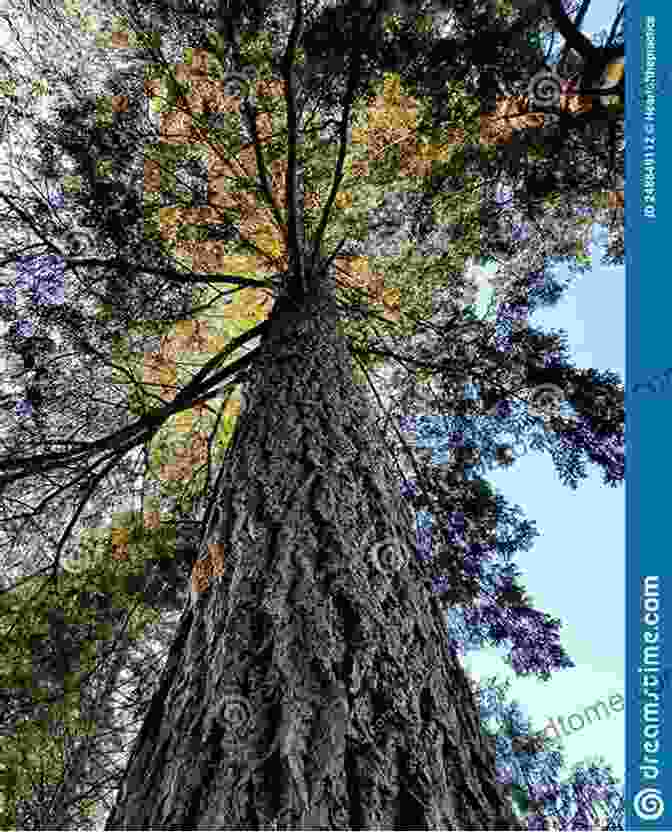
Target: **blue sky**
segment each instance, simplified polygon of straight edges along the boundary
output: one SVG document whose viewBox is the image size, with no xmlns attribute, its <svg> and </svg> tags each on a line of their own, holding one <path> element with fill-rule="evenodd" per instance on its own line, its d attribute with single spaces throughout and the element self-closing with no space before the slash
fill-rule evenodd
<svg viewBox="0 0 672 832">
<path fill-rule="evenodd" d="M 511 502 L 520 505 L 528 519 L 535 520 L 540 534 L 531 550 L 515 555 L 524 582 L 538 609 L 562 620 L 561 641 L 577 668 L 557 671 L 547 684 L 533 679 L 517 680 L 499 657 L 504 651 L 484 650 L 468 654 L 464 662 L 476 678 L 497 674 L 512 675 L 511 698 L 518 699 L 532 720 L 534 730 L 542 730 L 550 718 L 580 713 L 600 699 L 608 703 L 610 694 L 624 694 L 624 511 L 624 487 L 611 488 L 602 484 L 601 470 L 589 465 L 587 479 L 580 481 L 576 492 L 561 483 L 549 454 L 532 452 L 508 469 L 495 468 L 486 477 Z M 534 325 L 566 331 L 573 362 L 578 366 L 617 371 L 624 380 L 625 352 L 625 268 L 598 266 L 604 249 L 593 234 L 592 254 L 594 269 L 580 276 L 555 308 L 540 310 L 530 318 Z M 565 738 L 563 752 L 568 765 L 582 760 L 588 754 L 603 754 L 614 766 L 615 775 L 624 776 L 624 713 L 611 710 L 611 716 L 589 725 Z M 563 278 L 566 267 L 557 267 L 556 274 Z"/>
<path fill-rule="evenodd" d="M 511 678 L 510 699 L 517 699 L 537 730 L 543 729 L 550 719 L 582 713 L 600 699 L 609 705 L 609 696 L 624 694 L 625 624 L 625 486 L 611 488 L 602 484 L 601 470 L 589 465 L 589 476 L 573 491 L 561 483 L 549 454 L 530 453 L 509 469 L 497 468 L 488 473 L 487 478 L 510 502 L 520 505 L 528 519 L 536 521 L 539 534 L 531 551 L 516 554 L 516 561 L 523 574 L 523 580 L 538 609 L 562 620 L 561 642 L 577 667 L 556 672 L 547 684 L 533 679 L 517 679 L 501 659 L 502 650 L 484 650 L 468 654 L 463 661 L 475 678 L 497 674 Z M 572 359 L 576 366 L 617 371 L 625 384 L 625 267 L 603 267 L 599 265 L 604 249 L 597 240 L 605 231 L 595 225 L 592 248 L 593 270 L 575 278 L 573 285 L 556 307 L 538 311 L 530 317 L 534 325 L 566 330 Z M 624 712 L 610 707 L 609 714 L 564 737 L 563 754 L 568 767 L 592 755 L 601 755 L 612 764 L 615 776 L 624 778 Z M 593 0 L 582 30 L 588 34 L 610 29 L 617 10 L 617 0 Z M 555 268 L 559 280 L 569 276 L 567 267 Z"/>
</svg>

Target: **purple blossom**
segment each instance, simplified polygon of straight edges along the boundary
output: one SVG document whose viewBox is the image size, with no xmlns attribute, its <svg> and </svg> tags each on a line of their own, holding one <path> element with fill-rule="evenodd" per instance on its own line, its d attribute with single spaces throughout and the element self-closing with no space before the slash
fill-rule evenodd
<svg viewBox="0 0 672 832">
<path fill-rule="evenodd" d="M 557 818 L 560 829 L 593 828 L 585 825 L 585 819 L 595 814 L 594 802 L 598 799 L 609 806 L 608 829 L 623 829 L 623 790 L 611 773 L 609 766 L 601 768 L 594 763 L 586 768 L 580 765 L 575 768 L 569 780 L 560 782 L 560 772 L 563 766 L 562 754 L 556 749 L 557 741 L 545 739 L 543 747 L 531 752 L 525 742 L 513 742 L 517 738 L 524 740 L 535 735 L 531 721 L 523 715 L 517 702 L 505 703 L 505 697 L 511 682 L 497 683 L 497 676 L 477 685 L 476 696 L 480 706 L 480 719 L 484 731 L 491 736 L 497 736 L 495 743 L 497 773 L 501 781 L 510 783 L 525 792 L 530 800 L 544 803 L 542 808 L 527 814 L 525 819 L 528 829 L 545 829 L 547 817 Z M 489 724 L 494 719 L 497 727 L 492 731 Z"/>
<path fill-rule="evenodd" d="M 417 487 L 415 481 L 411 479 L 403 479 L 400 486 L 400 495 L 407 498 L 417 495 Z"/>
<path fill-rule="evenodd" d="M 543 270 L 539 270 L 528 273 L 528 279 L 530 288 L 539 288 L 544 286 L 545 282 L 545 275 Z"/>
<path fill-rule="evenodd" d="M 416 553 L 419 560 L 424 561 L 430 560 L 432 556 L 432 532 L 431 527 L 420 527 L 416 529 Z"/>
<path fill-rule="evenodd" d="M 497 402 L 495 406 L 493 416 L 498 419 L 505 419 L 511 416 L 513 409 L 511 401 L 507 400 L 503 400 Z"/>
<path fill-rule="evenodd" d="M 13 287 L 0 288 L 0 303 L 8 305 L 15 306 L 16 304 L 16 289 Z"/>
<path fill-rule="evenodd" d="M 33 294 L 33 301 L 38 304 L 62 304 L 64 300 L 64 282 L 63 278 L 65 263 L 63 259 L 55 255 L 40 255 L 36 256 L 21 256 L 16 263 L 16 284 L 18 288 L 31 290 Z"/>
<path fill-rule="evenodd" d="M 508 351 L 511 347 L 511 333 L 497 333 L 495 341 L 496 349 L 502 352 Z"/>
<path fill-rule="evenodd" d="M 584 809 L 579 809 L 572 820 L 572 828 L 579 830 L 592 830 L 592 823 Z"/>
<path fill-rule="evenodd" d="M 402 416 L 399 422 L 399 427 L 402 432 L 407 432 L 411 433 L 416 431 L 416 425 L 417 421 L 415 416 Z"/>
<path fill-rule="evenodd" d="M 526 240 L 529 236 L 529 226 L 526 222 L 521 225 L 515 225 L 511 235 L 514 240 Z"/>
<path fill-rule="evenodd" d="M 464 532 L 465 526 L 465 517 L 464 512 L 454 512 L 449 515 L 448 520 L 449 524 L 456 530 L 460 532 Z"/>
<path fill-rule="evenodd" d="M 17 322 L 17 334 L 22 337 L 31 337 L 34 333 L 34 326 L 32 322 L 25 319 L 23 319 Z"/>
<path fill-rule="evenodd" d="M 505 645 L 508 653 L 505 660 L 518 676 L 536 675 L 547 680 L 555 669 L 575 666 L 558 641 L 560 621 L 527 606 L 524 598 L 516 608 L 514 597 L 509 601 L 502 599 L 501 593 L 513 587 L 518 574 L 509 559 L 517 550 L 529 548 L 536 533 L 531 523 L 516 520 L 515 513 L 498 494 L 496 495 L 497 535 L 487 534 L 483 540 L 464 545 L 465 514 L 453 500 L 448 502 L 452 510 L 441 512 L 441 543 L 463 544 L 461 567 L 463 576 L 471 578 L 480 593 L 460 604 L 445 605 L 450 650 L 458 656 L 488 644 Z M 527 814 L 528 829 L 545 828 L 545 817 L 559 817 L 562 829 L 579 828 L 591 811 L 591 804 L 597 800 L 616 802 L 620 795 L 601 768 L 582 781 L 576 778 L 569 783 L 559 784 L 557 774 L 562 760 L 556 750 L 538 750 L 522 741 L 517 745 L 502 739 L 497 742 L 498 768 L 524 792 L 529 789 L 530 797 L 545 802 L 543 812 Z M 437 448 L 471 444 L 473 432 L 477 447 L 484 448 L 486 460 L 491 450 L 479 433 L 481 425 L 496 424 L 491 418 L 463 416 L 418 416 L 418 443 L 433 447 L 433 460 L 438 458 Z M 612 466 L 617 466 L 622 443 L 610 436 L 600 441 L 587 417 L 577 420 L 578 428 L 558 436 L 558 444 L 565 443 L 570 454 L 586 451 L 594 461 L 609 459 Z M 433 544 L 431 514 L 424 512 L 417 519 L 416 539 L 419 559 L 430 559 Z M 512 320 L 526 317 L 527 309 L 520 304 L 507 304 L 501 309 L 500 322 L 508 325 Z M 545 367 L 564 367 L 563 350 L 549 348 L 542 354 Z M 432 590 L 441 596 L 450 586 L 450 580 L 446 575 L 432 578 Z M 504 402 L 493 409 L 502 419 L 513 415 L 512 403 Z M 542 270 L 530 273 L 530 286 L 543 285 L 546 279 Z M 610 828 L 619 828 L 618 808 L 611 806 Z M 518 720 L 519 731 L 509 735 L 522 737 L 533 732 Z M 531 784 L 538 785 L 540 789 L 533 794 Z M 481 708 L 481 720 L 485 720 L 485 709 Z"/>
<path fill-rule="evenodd" d="M 64 196 L 62 188 L 58 188 L 49 192 L 47 199 L 51 207 L 55 209 L 58 209 L 63 207 L 65 203 Z"/>
<path fill-rule="evenodd" d="M 528 315 L 528 310 L 526 306 L 508 303 L 501 303 L 497 312 L 497 316 L 498 321 L 507 322 L 520 320 L 524 320 Z"/>
<path fill-rule="evenodd" d="M 508 203 L 512 197 L 513 192 L 511 187 L 499 184 L 496 189 L 495 194 L 495 201 L 497 205 L 503 205 Z"/>
<path fill-rule="evenodd" d="M 557 784 L 533 784 L 530 788 L 530 796 L 533 801 L 548 801 L 557 799 L 560 790 Z"/>
<path fill-rule="evenodd" d="M 469 553 L 468 553 L 463 560 L 463 570 L 466 576 L 475 577 L 480 576 L 480 561 L 489 556 L 485 549 L 479 544 L 471 544 Z M 475 550 L 478 549 L 478 553 L 471 550 Z"/>
<path fill-rule="evenodd" d="M 29 400 L 21 400 L 16 403 L 15 408 L 16 415 L 22 418 L 31 416 L 33 413 L 33 407 Z"/>
<path fill-rule="evenodd" d="M 438 594 L 447 592 L 450 588 L 450 583 L 449 579 L 445 576 L 438 577 L 434 577 L 432 580 L 432 590 Z"/>
</svg>

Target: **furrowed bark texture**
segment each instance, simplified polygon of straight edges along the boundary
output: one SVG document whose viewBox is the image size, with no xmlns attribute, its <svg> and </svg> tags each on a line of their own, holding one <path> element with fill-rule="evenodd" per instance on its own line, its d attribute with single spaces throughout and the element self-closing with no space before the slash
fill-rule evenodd
<svg viewBox="0 0 672 832">
<path fill-rule="evenodd" d="M 210 579 L 195 581 L 194 601 L 184 612 L 162 682 L 139 735 L 107 829 L 289 830 L 521 829 L 495 777 L 494 752 L 481 735 L 477 708 L 463 671 L 448 646 L 443 616 L 413 551 L 413 517 L 403 500 L 366 400 L 352 380 L 349 353 L 336 328 L 332 291 L 326 282 L 298 308 L 285 296 L 275 303 L 271 327 L 246 391 L 246 404 L 232 440 L 218 513 L 208 532 Z"/>
</svg>

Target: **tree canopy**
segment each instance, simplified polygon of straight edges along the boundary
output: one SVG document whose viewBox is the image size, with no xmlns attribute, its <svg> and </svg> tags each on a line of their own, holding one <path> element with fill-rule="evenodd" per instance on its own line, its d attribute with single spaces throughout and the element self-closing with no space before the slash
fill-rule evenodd
<svg viewBox="0 0 672 832">
<path fill-rule="evenodd" d="M 219 12 L 130 3 L 116 29 L 116 48 L 134 53 L 124 68 L 110 72 L 104 96 L 78 93 L 50 119 L 31 118 L 41 159 L 32 169 L 33 194 L 18 186 L 2 192 L 8 238 L 3 240 L 3 265 L 15 268 L 17 286 L 30 292 L 30 327 L 17 325 L 11 303 L 0 304 L 0 316 L 14 326 L 12 347 L 28 372 L 44 366 L 50 384 L 27 386 L 22 406 L 7 402 L 0 472 L 5 585 L 2 619 L 11 654 L 3 672 L 5 690 L 29 689 L 60 723 L 78 748 L 95 715 L 114 735 L 119 730 L 101 692 L 118 683 L 121 668 L 147 683 L 130 646 L 183 604 L 189 569 L 169 567 L 183 522 L 201 523 L 240 410 L 240 389 L 278 297 L 299 298 L 315 262 L 336 270 L 341 328 L 374 404 L 380 407 L 388 442 L 399 450 L 400 486 L 418 511 L 418 547 L 437 593 L 451 612 L 454 642 L 513 643 L 510 660 L 515 673 L 548 675 L 572 664 L 558 643 L 559 622 L 534 609 L 508 559 L 531 544 L 535 528 L 489 488 L 481 465 L 512 462 L 501 435 L 509 431 L 550 452 L 565 482 L 576 488 L 588 460 L 602 467 L 605 484 L 623 480 L 623 392 L 617 376 L 571 366 L 561 337 L 537 331 L 525 321 L 530 311 L 562 296 L 551 265 L 568 260 L 580 275 L 588 270 L 581 242 L 622 164 L 622 148 L 614 155 L 613 125 L 620 122 L 597 105 L 585 113 L 542 107 L 542 124 L 515 127 L 501 142 L 488 143 L 494 110 L 482 84 L 508 84 L 507 96 L 519 95 L 544 63 L 540 47 L 520 48 L 528 33 L 543 24 L 560 33 L 578 56 L 582 87 L 600 77 L 621 46 L 594 47 L 554 1 L 543 21 L 505 6 L 448 9 L 458 28 L 445 35 L 414 4 L 386 17 L 385 5 L 310 7 L 282 18 L 272 4 L 243 4 Z M 496 322 L 476 318 L 471 263 L 491 257 L 501 261 Z M 19 759 L 31 742 L 46 749 L 47 731 L 36 724 L 14 744 L 13 793 L 24 801 L 34 794 L 37 758 Z M 119 515 L 110 528 L 85 530 L 113 494 L 134 495 L 138 477 L 144 482 L 133 511 Z M 74 778 L 54 745 L 43 777 Z M 107 626 L 110 665 L 106 670 L 95 650 L 98 618 Z M 476 60 L 476 32 L 492 41 L 492 65 Z M 150 485 L 175 504 L 168 518 L 144 491 Z M 188 45 L 183 62 L 167 59 L 160 40 Z M 32 711 L 25 697 L 12 695 L 10 724 Z M 421 454 L 433 434 L 445 444 L 443 459 Z M 98 673 L 96 695 L 78 697 L 83 680 Z M 50 636 L 35 664 L 30 648 L 39 633 Z M 238 74 L 239 87 L 230 95 L 226 73 Z M 195 545 L 182 548 L 187 568 Z"/>
</svg>

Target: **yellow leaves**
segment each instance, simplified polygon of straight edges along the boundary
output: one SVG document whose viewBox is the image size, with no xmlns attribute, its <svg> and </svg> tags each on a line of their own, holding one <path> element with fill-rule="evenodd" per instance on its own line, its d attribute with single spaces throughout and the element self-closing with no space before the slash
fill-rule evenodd
<svg viewBox="0 0 672 832">
<path fill-rule="evenodd" d="M 113 161 L 110 159 L 102 159 L 97 161 L 96 166 L 96 175 L 102 178 L 113 175 Z"/>
<path fill-rule="evenodd" d="M 344 209 L 351 208 L 353 204 L 353 200 L 352 193 L 348 191 L 343 192 L 338 191 L 335 197 L 335 206 L 340 209 Z"/>
<path fill-rule="evenodd" d="M 387 73 L 384 80 L 382 95 L 376 97 L 374 105 L 368 109 L 369 129 L 415 131 L 417 124 L 418 104 L 412 97 L 401 95 L 401 86 L 400 75 Z"/>
<path fill-rule="evenodd" d="M 420 158 L 426 161 L 448 161 L 450 157 L 451 153 L 448 146 L 435 145 L 425 139 L 421 139 L 417 146 L 417 152 Z"/>
<path fill-rule="evenodd" d="M 127 560 L 128 558 L 129 528 L 115 528 L 113 527 L 111 531 L 112 551 L 112 557 L 116 560 Z"/>
<path fill-rule="evenodd" d="M 174 422 L 174 426 L 177 433 L 188 435 L 190 434 L 195 422 L 195 416 L 192 410 L 187 410 L 175 415 Z"/>
<path fill-rule="evenodd" d="M 336 257 L 335 262 L 337 269 L 337 280 L 349 286 L 367 286 L 373 283 L 373 277 L 370 271 L 369 261 L 367 257 L 347 257 L 349 258 Z"/>
<path fill-rule="evenodd" d="M 385 101 L 391 105 L 400 104 L 401 94 L 400 76 L 393 74 L 387 73 L 384 79 L 383 88 L 383 97 Z"/>
<path fill-rule="evenodd" d="M 159 220 L 161 231 L 161 237 L 168 240 L 174 236 L 174 231 L 178 225 L 180 217 L 180 208 L 177 206 L 169 206 L 165 207 L 159 208 Z"/>
<path fill-rule="evenodd" d="M 351 138 L 352 144 L 367 144 L 368 138 L 368 128 L 357 127 L 353 126 L 351 132 Z"/>
<path fill-rule="evenodd" d="M 174 206 L 159 209 L 158 216 L 161 239 L 173 242 L 176 255 L 189 261 L 193 270 L 244 275 L 282 271 L 287 266 L 284 240 L 274 221 L 269 207 L 239 178 L 250 177 L 251 183 L 257 178 L 257 162 L 254 147 L 244 147 L 233 153 L 221 154 L 221 148 L 210 147 L 208 153 L 208 165 L 210 206 L 200 208 L 185 208 Z M 238 95 L 226 93 L 223 80 L 213 80 L 210 70 L 211 56 L 207 50 L 191 49 L 185 63 L 176 65 L 175 75 L 179 82 L 187 82 L 189 86 L 185 99 L 186 109 L 200 114 L 206 101 L 212 111 L 239 113 L 241 100 Z M 242 238 L 253 244 L 258 251 L 257 257 L 246 254 L 231 254 L 231 247 L 212 241 L 176 240 L 176 231 L 185 225 L 206 225 L 221 221 L 218 209 L 237 212 L 240 218 L 236 223 Z M 161 125 L 162 141 L 174 144 L 188 144 L 193 141 L 193 119 L 179 107 L 173 106 L 163 114 Z M 249 291 L 236 298 L 236 303 L 226 307 L 223 316 L 261 320 L 270 312 L 271 296 L 267 293 L 261 296 Z M 266 98 L 265 109 L 276 103 L 269 99 L 278 98 L 284 108 L 285 80 L 256 79 L 256 96 Z M 271 188 L 278 204 L 284 208 L 286 160 L 271 157 L 270 172 Z M 257 130 L 263 145 L 274 138 L 274 118 L 260 106 L 257 113 Z M 145 164 L 145 186 L 148 191 L 158 192 L 160 179 L 158 163 L 147 160 Z M 145 91 L 148 96 L 159 96 L 167 78 L 145 82 Z M 271 107 L 272 113 L 279 108 Z"/>
<path fill-rule="evenodd" d="M 228 340 L 225 336 L 219 335 L 212 335 L 210 339 L 211 346 L 211 350 L 213 353 L 217 353 L 223 350 L 228 342 Z"/>
<path fill-rule="evenodd" d="M 240 399 L 234 398 L 230 398 L 227 402 L 224 411 L 225 415 L 232 417 L 236 417 L 240 414 L 241 404 Z"/>
<path fill-rule="evenodd" d="M 383 315 L 387 320 L 399 321 L 400 293 L 397 288 L 384 288 L 384 276 L 378 272 L 371 271 L 369 259 L 365 257 L 343 258 L 335 258 L 337 284 L 343 287 L 365 289 L 370 302 L 383 305 Z"/>
<path fill-rule="evenodd" d="M 562 110 L 567 110 L 572 113 L 584 113 L 592 110 L 593 102 L 592 96 L 570 95 L 560 95 L 560 106 Z"/>
<path fill-rule="evenodd" d="M 254 238 L 255 245 L 265 254 L 274 260 L 280 259 L 283 253 L 284 244 L 283 241 L 273 226 L 267 224 L 258 226 Z"/>
<path fill-rule="evenodd" d="M 176 321 L 174 328 L 174 332 L 167 335 L 162 339 L 162 353 L 165 357 L 175 359 L 181 351 L 189 353 L 211 351 L 207 321 L 195 319 Z"/>
<path fill-rule="evenodd" d="M 400 291 L 396 288 L 388 288 L 382 290 L 382 301 L 385 308 L 384 315 L 388 320 L 398 321 L 400 317 Z"/>
<path fill-rule="evenodd" d="M 238 320 L 244 319 L 259 320 L 263 320 L 270 312 L 272 304 L 272 297 L 270 291 L 259 289 L 249 288 L 245 288 L 237 292 L 232 303 L 223 307 L 222 312 L 222 316 L 227 319 Z"/>
<path fill-rule="evenodd" d="M 615 209 L 624 208 L 624 190 L 615 190 L 613 191 L 607 191 L 607 207 L 611 209 Z"/>
<path fill-rule="evenodd" d="M 423 177 L 430 173 L 432 161 L 447 160 L 450 155 L 449 145 L 434 144 L 418 134 L 418 125 L 421 103 L 409 96 L 402 95 L 399 75 L 387 73 L 383 82 L 382 91 L 367 108 L 365 113 L 359 113 L 360 124 L 352 127 L 352 145 L 367 145 L 368 158 L 351 160 L 352 176 L 365 177 L 369 175 L 369 160 L 381 159 L 392 147 L 398 147 L 400 160 L 398 176 Z M 454 134 L 457 142 L 464 138 L 463 134 Z M 361 123 L 364 118 L 368 124 L 365 128 Z"/>
</svg>

